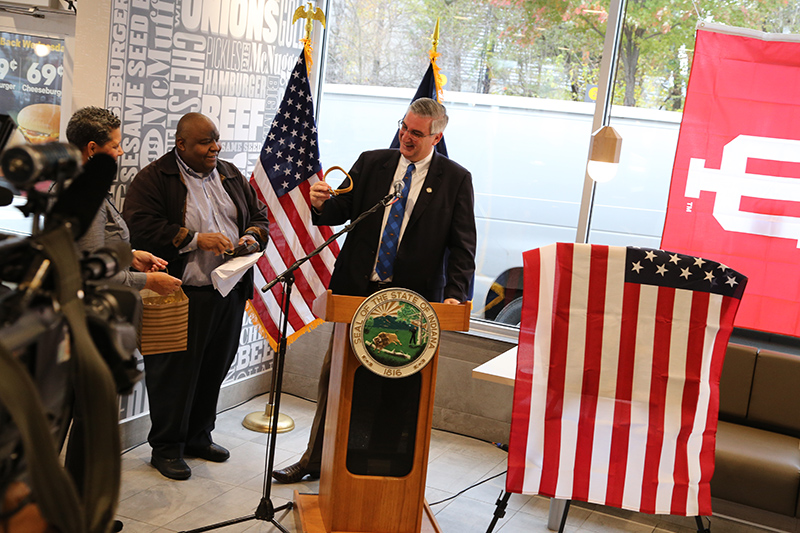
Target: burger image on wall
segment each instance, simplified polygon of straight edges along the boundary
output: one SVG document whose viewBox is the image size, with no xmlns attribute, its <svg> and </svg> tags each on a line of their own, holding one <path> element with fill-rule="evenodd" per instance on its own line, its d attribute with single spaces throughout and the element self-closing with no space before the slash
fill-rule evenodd
<svg viewBox="0 0 800 533">
<path fill-rule="evenodd" d="M 60 121 L 60 105 L 41 103 L 29 105 L 19 111 L 17 118 L 17 126 L 19 131 L 29 143 L 39 144 L 48 142 L 57 141 L 59 137 Z"/>
</svg>

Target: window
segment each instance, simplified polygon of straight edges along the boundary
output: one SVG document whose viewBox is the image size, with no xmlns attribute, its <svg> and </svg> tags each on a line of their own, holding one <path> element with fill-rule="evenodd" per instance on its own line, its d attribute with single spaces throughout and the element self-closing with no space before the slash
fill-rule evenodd
<svg viewBox="0 0 800 533">
<path fill-rule="evenodd" d="M 349 167 L 363 150 L 388 147 L 397 125 L 427 67 L 433 29 L 438 17 L 441 28 L 437 62 L 447 79 L 444 101 L 452 120 L 445 134 L 449 156 L 472 171 L 476 196 L 476 218 L 479 239 L 473 317 L 517 324 L 522 290 L 521 252 L 554 242 L 575 240 L 608 8 L 607 4 L 554 1 L 460 0 L 445 3 L 404 1 L 385 3 L 368 0 L 331 0 L 328 10 L 328 53 L 320 105 L 320 140 L 323 165 Z M 704 3 L 700 12 L 687 0 L 656 9 L 646 3 L 628 3 L 617 67 L 610 122 L 624 138 L 618 177 L 596 188 L 589 237 L 590 242 L 617 245 L 659 246 L 698 16 L 705 20 L 775 32 L 790 32 L 799 30 L 800 8 L 777 0 Z"/>
</svg>

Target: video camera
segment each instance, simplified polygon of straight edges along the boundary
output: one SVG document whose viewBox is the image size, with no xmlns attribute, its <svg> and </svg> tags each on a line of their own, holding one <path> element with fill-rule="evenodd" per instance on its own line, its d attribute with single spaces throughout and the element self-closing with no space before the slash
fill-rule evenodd
<svg viewBox="0 0 800 533">
<path fill-rule="evenodd" d="M 45 520 L 61 531 L 103 531 L 113 518 L 119 486 L 119 443 L 117 394 L 127 394 L 142 375 L 134 358 L 143 307 L 137 290 L 107 283 L 107 278 L 130 266 L 132 255 L 129 244 L 120 242 L 81 256 L 74 243 L 88 230 L 117 173 L 114 159 L 101 153 L 82 166 L 80 153 L 74 146 L 62 143 L 9 147 L 0 157 L 4 179 L 0 179 L 0 205 L 9 205 L 15 193 L 25 195 L 27 202 L 18 208 L 33 219 L 31 236 L 0 239 L 0 505 L 8 487 L 21 481 L 30 487 Z M 57 449 L 63 442 L 71 419 L 81 424 L 81 449 L 86 466 L 79 480 L 71 478 L 59 464 Z M 0 151 L 5 145 L 14 127 L 8 117 L 0 116 Z M 52 439 L 54 447 L 40 441 Z"/>
</svg>

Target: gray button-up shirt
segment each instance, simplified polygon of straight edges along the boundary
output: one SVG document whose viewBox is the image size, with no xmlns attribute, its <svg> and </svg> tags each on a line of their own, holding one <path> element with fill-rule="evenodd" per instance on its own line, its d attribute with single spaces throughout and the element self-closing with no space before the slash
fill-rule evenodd
<svg viewBox="0 0 800 533">
<path fill-rule="evenodd" d="M 223 187 L 220 176 L 216 168 L 206 175 L 201 175 L 187 166 L 175 152 L 179 168 L 187 188 L 185 226 L 195 232 L 193 240 L 179 252 L 188 254 L 186 267 L 182 279 L 184 284 L 190 286 L 203 286 L 211 284 L 210 273 L 224 262 L 224 255 L 216 256 L 213 252 L 197 249 L 198 233 L 223 233 L 235 247 L 239 239 L 236 220 L 237 212 L 235 204 Z"/>
</svg>

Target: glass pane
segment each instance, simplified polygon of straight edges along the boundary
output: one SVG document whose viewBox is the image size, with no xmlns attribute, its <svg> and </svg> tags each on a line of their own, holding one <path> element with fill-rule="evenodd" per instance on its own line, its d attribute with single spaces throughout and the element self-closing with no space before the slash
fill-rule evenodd
<svg viewBox="0 0 800 533">
<path fill-rule="evenodd" d="M 452 120 L 445 134 L 449 156 L 473 172 L 478 240 L 474 317 L 513 323 L 519 318 L 519 299 L 522 289 L 521 252 L 554 242 L 575 240 L 606 28 L 610 4 L 547 0 L 508 2 L 501 0 L 401 0 L 389 3 L 366 0 L 334 0 L 330 1 L 328 59 L 321 100 L 320 139 L 323 165 L 349 167 L 363 150 L 388 147 L 400 118 L 429 64 L 430 37 L 438 17 L 441 27 L 438 64 L 445 76 L 444 101 Z M 628 2 L 618 61 L 610 122 L 624 138 L 618 177 L 596 187 L 589 242 L 659 247 L 680 121 L 691 64 L 697 20 L 710 21 L 774 32 L 800 32 L 800 8 L 782 0 L 713 0 L 699 4 L 683 0 L 657 5 L 650 1 Z"/>
<path fill-rule="evenodd" d="M 712 0 L 698 5 L 692 2 L 673 2 L 667 7 L 655 7 L 648 2 L 628 2 L 619 51 L 610 123 L 623 138 L 621 158 L 617 176 L 610 182 L 597 184 L 591 221 L 589 242 L 602 244 L 659 247 L 661 239 L 672 170 L 691 64 L 697 19 L 712 22 L 776 33 L 789 33 L 800 31 L 800 6 L 795 2 L 786 3 L 781 0 L 768 0 L 761 2 Z"/>
<path fill-rule="evenodd" d="M 681 116 L 680 112 L 613 106 L 610 123 L 622 137 L 622 147 L 617 175 L 609 182 L 596 184 L 589 236 L 590 243 L 626 246 L 642 246 L 658 248 L 661 240 L 673 163 L 676 149 Z"/>
<path fill-rule="evenodd" d="M 602 34 L 583 32 L 575 34 L 572 21 L 564 22 L 560 16 L 530 16 L 529 8 L 521 5 L 514 7 L 487 0 L 472 0 L 449 2 L 416 2 L 405 0 L 389 4 L 364 0 L 332 0 L 328 16 L 329 39 L 319 123 L 322 166 L 351 166 L 362 151 L 388 147 L 395 133 L 397 120 L 402 117 L 430 62 L 431 34 L 439 17 L 438 64 L 447 81 L 443 100 L 451 120 L 445 135 L 449 157 L 469 169 L 473 175 L 478 242 L 473 316 L 518 322 L 518 308 L 514 306 L 501 315 L 501 310 L 521 295 L 521 252 L 557 241 L 574 241 L 593 114 L 590 86 L 599 66 Z M 340 177 L 331 176 L 334 186 Z"/>
</svg>

